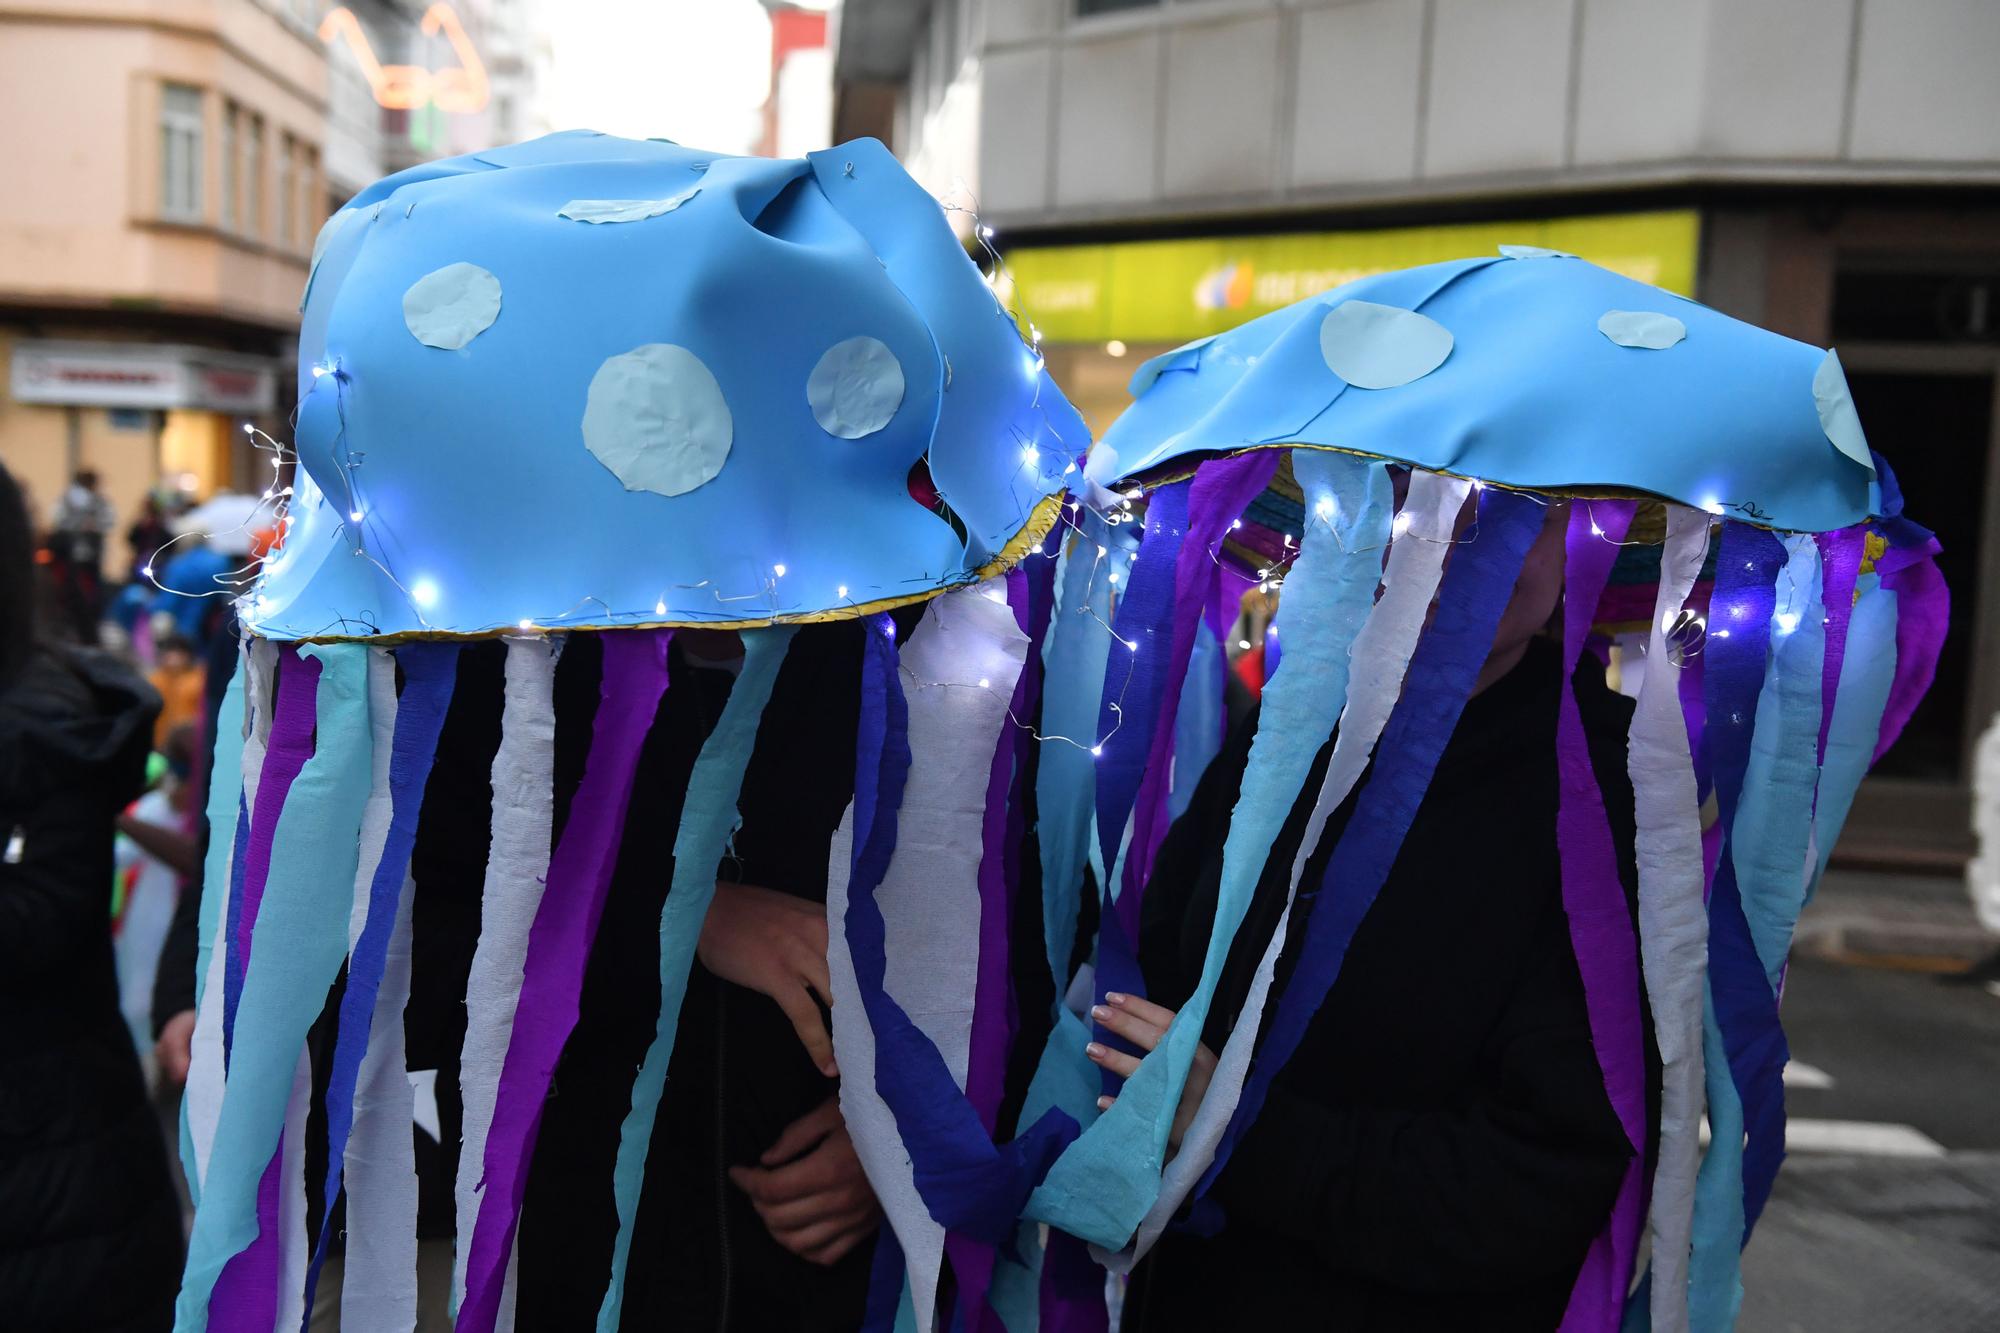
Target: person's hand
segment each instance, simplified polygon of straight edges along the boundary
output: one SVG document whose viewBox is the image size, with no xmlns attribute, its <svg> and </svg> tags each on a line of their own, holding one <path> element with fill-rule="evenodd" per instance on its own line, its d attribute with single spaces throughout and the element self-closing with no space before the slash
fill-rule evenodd
<svg viewBox="0 0 2000 1333">
<path fill-rule="evenodd" d="M 1093 1007 L 1090 1014 L 1097 1023 L 1147 1052 L 1155 1049 L 1175 1017 L 1175 1012 L 1136 996 L 1113 992 L 1106 994 L 1106 1004 Z M 1217 1059 L 1205 1044 L 1197 1046 L 1170 1132 L 1170 1146 L 1177 1149 L 1197 1110 L 1211 1080 Z M 1139 1067 L 1140 1058 L 1122 1053 L 1094 1042 L 1086 1046 L 1086 1054 L 1093 1062 L 1119 1076 L 1129 1078 Z M 1101 1095 L 1097 1103 L 1100 1110 L 1108 1109 L 1117 1098 Z"/>
<path fill-rule="evenodd" d="M 171 1086 L 183 1086 L 186 1082 L 191 1061 L 191 1044 L 197 1015 L 192 1008 L 176 1012 L 164 1025 L 156 1042 L 155 1059 L 162 1079 Z"/>
<path fill-rule="evenodd" d="M 704 967 L 717 976 L 771 997 L 791 1021 L 812 1062 L 829 1078 L 838 1075 L 830 1034 L 819 1004 L 832 1005 L 827 959 L 827 924 L 824 906 L 769 889 L 720 881 L 700 933 L 697 954 Z"/>
<path fill-rule="evenodd" d="M 835 1096 L 791 1124 L 760 1157 L 758 1166 L 730 1166 L 729 1177 L 748 1197 L 773 1238 L 787 1250 L 814 1264 L 831 1267 L 877 1229 L 882 1213 L 849 1137 Z"/>
</svg>

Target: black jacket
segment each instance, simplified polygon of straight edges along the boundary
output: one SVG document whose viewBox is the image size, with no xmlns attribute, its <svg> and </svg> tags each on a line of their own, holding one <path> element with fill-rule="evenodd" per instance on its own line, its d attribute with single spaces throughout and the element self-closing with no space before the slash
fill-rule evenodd
<svg viewBox="0 0 2000 1333">
<path fill-rule="evenodd" d="M 1215 1186 L 1228 1223 L 1211 1239 L 1169 1234 L 1136 1273 L 1123 1327 L 1141 1333 L 1161 1330 L 1272 1327 L 1354 1330 L 1548 1330 L 1556 1327 L 1588 1243 L 1607 1217 L 1631 1153 L 1603 1089 L 1560 894 L 1555 739 L 1559 654 L 1539 640 L 1518 668 L 1469 702 L 1380 896 L 1358 929 L 1334 987 Z M 1194 988 L 1214 913 L 1222 849 L 1255 720 L 1232 736 L 1163 846 L 1145 901 L 1140 958 L 1153 999 L 1177 1007 Z M 1274 848 L 1226 969 L 1204 1039 L 1219 1051 L 1274 927 L 1297 845 L 1332 747 L 1329 742 Z M 1631 704 L 1605 688 L 1603 673 L 1587 660 L 1575 679 L 1596 775 L 1605 794 L 1628 894 L 1632 885 L 1632 798 L 1623 763 Z M 1310 859 L 1272 995 L 1283 985 L 1332 846 L 1352 810 L 1349 798 Z"/>
<path fill-rule="evenodd" d="M 0 1324 L 15 1330 L 149 1330 L 169 1328 L 181 1252 L 179 1217 L 161 1135 L 118 1002 L 110 929 L 114 821 L 141 789 L 159 700 L 145 683 L 106 658 L 49 649 L 0 695 L 0 1027 L 7 1035 L 0 1047 Z"/>
</svg>

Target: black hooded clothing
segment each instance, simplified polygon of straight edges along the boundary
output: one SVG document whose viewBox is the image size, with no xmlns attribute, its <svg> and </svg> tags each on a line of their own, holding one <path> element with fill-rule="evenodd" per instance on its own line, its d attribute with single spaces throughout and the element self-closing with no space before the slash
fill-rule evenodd
<svg viewBox="0 0 2000 1333">
<path fill-rule="evenodd" d="M 8 1037 L 0 1050 L 0 1323 L 12 1330 L 139 1331 L 169 1329 L 182 1256 L 179 1214 L 157 1122 L 118 1000 L 110 922 L 115 819 L 142 790 L 158 698 L 146 683 L 108 658 L 75 650 L 43 649 L 0 695 L 0 1013 Z"/>
<path fill-rule="evenodd" d="M 1518 668 L 1469 701 L 1380 894 L 1357 930 L 1335 984 L 1214 1187 L 1227 1221 L 1213 1237 L 1169 1233 L 1136 1272 L 1122 1326 L 1133 1333 L 1263 1327 L 1369 1330 L 1554 1330 L 1589 1242 L 1607 1219 L 1632 1152 L 1603 1088 L 1564 910 L 1556 836 L 1559 651 L 1537 639 Z M 1255 717 L 1233 734 L 1162 846 L 1144 904 L 1140 959 L 1152 1000 L 1177 1009 L 1197 984 L 1215 910 L 1223 846 L 1256 724 Z M 1283 906 L 1289 872 L 1332 747 L 1328 740 L 1271 853 L 1222 978 L 1203 1040 L 1219 1053 Z M 1601 668 L 1587 659 L 1574 678 L 1595 774 L 1605 797 L 1628 898 L 1633 893 L 1633 803 L 1623 755 L 1632 704 L 1606 688 Z M 1333 846 L 1353 811 L 1349 796 L 1308 861 L 1271 993 L 1275 1009 Z M 1648 1040 L 1650 1120 L 1657 1124 L 1658 1060 Z"/>
</svg>

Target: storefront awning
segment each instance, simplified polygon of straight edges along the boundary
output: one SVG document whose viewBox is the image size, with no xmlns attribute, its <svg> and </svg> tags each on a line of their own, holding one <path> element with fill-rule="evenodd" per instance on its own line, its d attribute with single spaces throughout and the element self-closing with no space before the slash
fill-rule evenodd
<svg viewBox="0 0 2000 1333">
<path fill-rule="evenodd" d="M 73 406 L 155 409 L 185 408 L 239 414 L 256 414 L 275 410 L 278 364 L 274 360 L 187 346 L 135 343 L 30 340 L 16 343 L 12 353 L 11 392 L 17 402 Z"/>
</svg>

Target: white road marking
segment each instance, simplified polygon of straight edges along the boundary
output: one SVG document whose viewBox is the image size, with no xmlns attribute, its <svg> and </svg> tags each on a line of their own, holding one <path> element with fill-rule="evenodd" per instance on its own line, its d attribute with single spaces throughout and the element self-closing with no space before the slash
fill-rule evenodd
<svg viewBox="0 0 2000 1333">
<path fill-rule="evenodd" d="M 1793 1060 L 1786 1065 L 1783 1071 L 1783 1085 L 1788 1088 L 1824 1090 L 1834 1088 L 1835 1082 L 1830 1074 L 1816 1066 Z"/>
<path fill-rule="evenodd" d="M 1811 1119 L 1790 1119 L 1786 1128 L 1787 1151 L 1801 1153 L 1827 1153 L 1922 1158 L 1946 1156 L 1943 1145 L 1911 1126 L 1903 1124 Z"/>
</svg>

